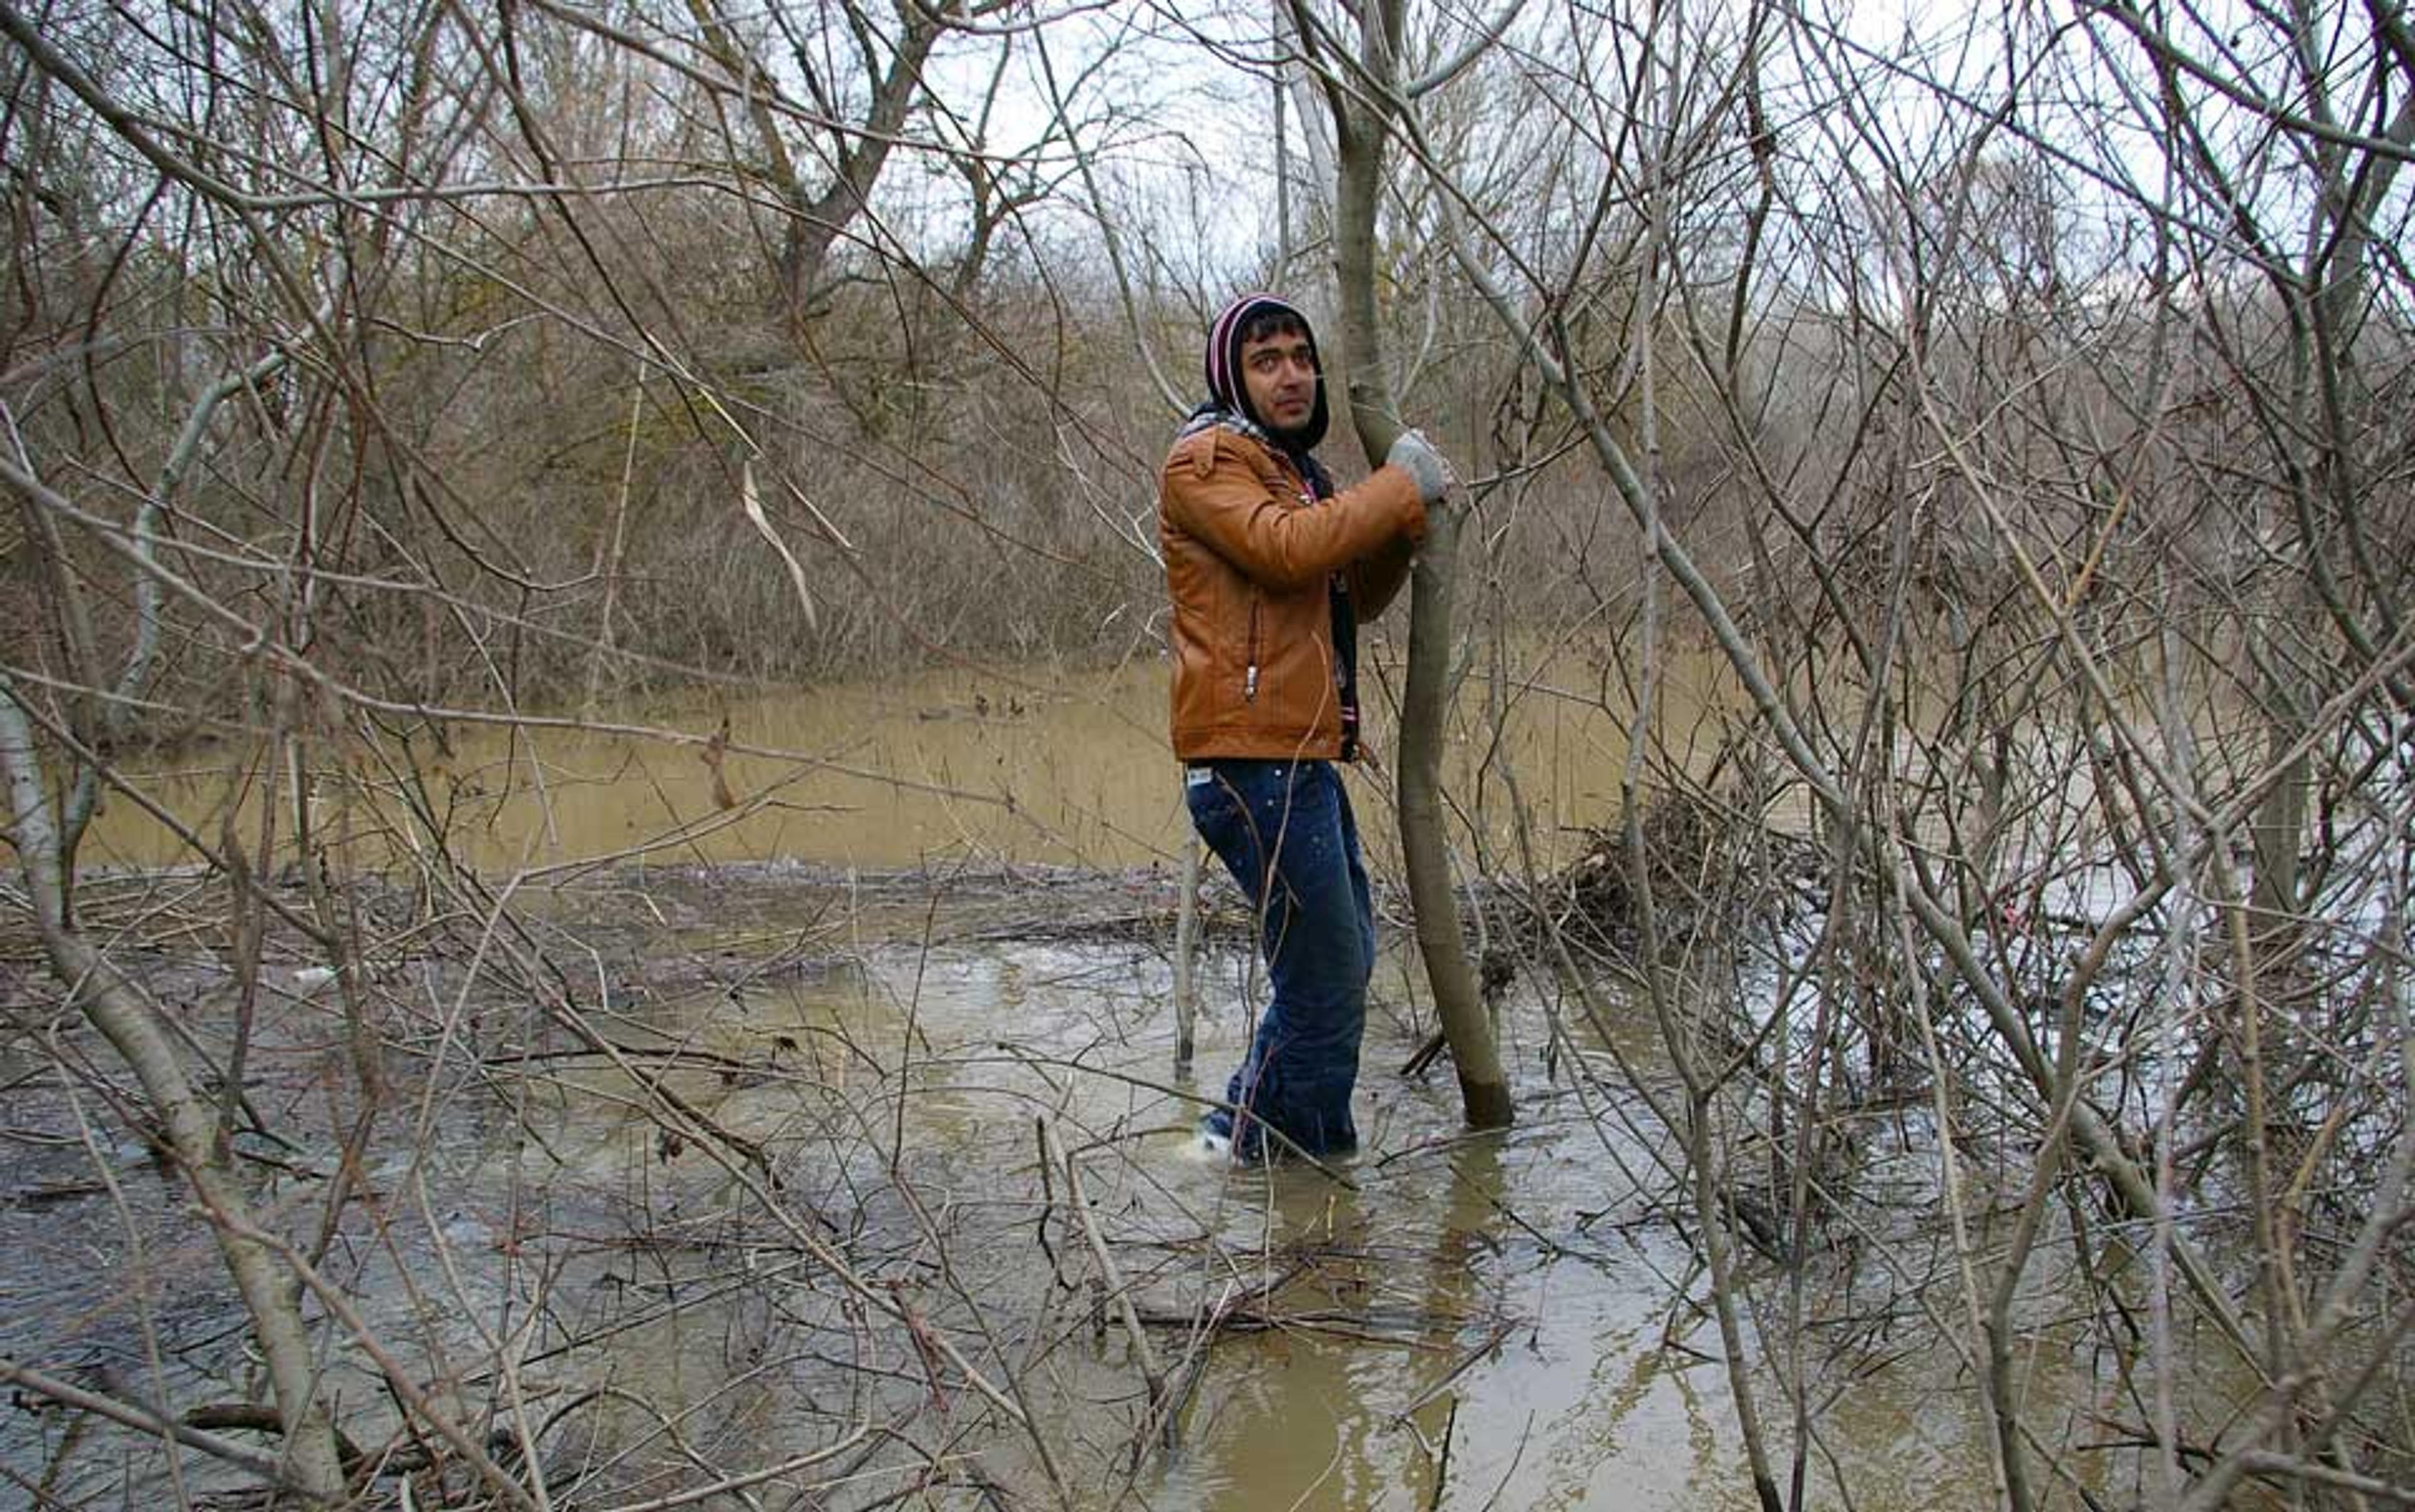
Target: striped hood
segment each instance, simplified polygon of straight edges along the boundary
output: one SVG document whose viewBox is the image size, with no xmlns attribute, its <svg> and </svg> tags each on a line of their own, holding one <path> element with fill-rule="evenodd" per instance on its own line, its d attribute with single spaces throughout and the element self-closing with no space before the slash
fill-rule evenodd
<svg viewBox="0 0 2415 1512">
<path fill-rule="evenodd" d="M 1298 457 L 1313 449 L 1326 436 L 1329 416 L 1321 359 L 1312 323 L 1296 307 L 1271 293 L 1252 292 L 1237 297 L 1217 316 L 1209 330 L 1205 364 L 1209 400 L 1193 417 L 1213 411 L 1246 423 L 1249 431 L 1273 441 L 1279 447 Z M 1271 312 L 1289 314 L 1305 333 L 1319 376 L 1310 418 L 1302 427 L 1280 432 L 1266 424 L 1250 404 L 1240 367 L 1241 332 L 1253 317 Z"/>
</svg>

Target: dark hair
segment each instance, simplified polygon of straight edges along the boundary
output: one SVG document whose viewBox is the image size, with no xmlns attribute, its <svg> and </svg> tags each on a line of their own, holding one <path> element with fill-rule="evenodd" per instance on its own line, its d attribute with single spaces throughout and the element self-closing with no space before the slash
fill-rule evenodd
<svg viewBox="0 0 2415 1512">
<path fill-rule="evenodd" d="M 1279 336 L 1312 336 L 1304 320 L 1295 309 L 1279 306 L 1255 311 L 1241 323 L 1236 337 L 1236 347 Z"/>
</svg>

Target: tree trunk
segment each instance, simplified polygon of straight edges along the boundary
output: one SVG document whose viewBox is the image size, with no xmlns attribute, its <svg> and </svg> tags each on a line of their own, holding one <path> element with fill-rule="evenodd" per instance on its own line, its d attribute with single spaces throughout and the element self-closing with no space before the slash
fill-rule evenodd
<svg viewBox="0 0 2415 1512">
<path fill-rule="evenodd" d="M 826 290 L 831 251 L 865 206 L 889 157 L 924 91 L 922 69 L 946 24 L 937 9 L 910 4 L 897 7 L 902 31 L 885 69 L 880 65 L 868 26 L 854 27 L 870 103 L 861 127 L 838 122 L 824 155 L 832 170 L 830 182 L 817 192 L 808 189 L 768 97 L 772 73 L 743 44 L 716 8 L 706 0 L 687 0 L 703 48 L 739 86 L 763 157 L 759 169 L 788 212 L 774 272 L 780 302 L 792 334 L 804 328 Z M 829 113 L 837 97 L 817 89 L 815 104 Z"/>
<path fill-rule="evenodd" d="M 286 1436 L 286 1473 L 298 1489 L 320 1503 L 341 1500 L 345 1483 L 331 1421 L 318 1388 L 318 1370 L 294 1289 L 269 1250 L 246 1235 L 256 1227 L 241 1187 L 232 1177 L 215 1110 L 188 1079 L 169 1038 L 137 991 L 67 922 L 55 820 L 29 726 L 10 689 L 0 685 L 0 767 L 14 812 L 13 839 L 27 893 L 54 975 L 69 987 L 75 1006 L 105 1036 L 142 1085 L 157 1122 L 150 1133 L 185 1174 L 203 1212 L 213 1220 L 222 1257 L 251 1321 L 253 1336 L 266 1363 Z"/>
<path fill-rule="evenodd" d="M 1458 518 L 1446 507 L 1429 513 L 1428 534 L 1412 571 L 1408 654 L 1397 762 L 1398 816 L 1418 941 L 1459 1080 L 1466 1121 L 1479 1130 L 1508 1127 L 1515 1115 L 1491 1020 L 1468 957 L 1451 878 L 1439 767 L 1447 718 Z M 1402 429 L 1385 372 L 1374 292 L 1374 231 L 1388 107 L 1333 98 L 1337 145 L 1336 252 L 1342 333 L 1353 427 L 1371 464 L 1380 463 Z M 1361 55 L 1370 78 L 1388 82 L 1396 76 L 1391 39 L 1399 35 L 1397 0 L 1361 15 Z"/>
</svg>

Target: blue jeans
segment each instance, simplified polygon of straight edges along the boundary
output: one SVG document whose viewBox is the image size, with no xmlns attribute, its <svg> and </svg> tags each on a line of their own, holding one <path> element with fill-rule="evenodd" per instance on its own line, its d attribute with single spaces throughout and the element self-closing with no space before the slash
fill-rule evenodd
<svg viewBox="0 0 2415 1512">
<path fill-rule="evenodd" d="M 1265 1135 L 1270 1129 L 1310 1155 L 1323 1157 L 1355 1151 L 1358 1139 L 1350 1109 L 1375 948 L 1371 896 L 1352 808 L 1335 768 L 1324 761 L 1217 760 L 1192 766 L 1186 795 L 1195 829 L 1234 877 L 1256 914 L 1272 992 L 1246 1055 L 1228 1084 L 1224 1100 L 1241 1113 L 1215 1110 L 1202 1127 L 1231 1137 L 1236 1160 L 1277 1158 L 1285 1146 Z"/>
</svg>

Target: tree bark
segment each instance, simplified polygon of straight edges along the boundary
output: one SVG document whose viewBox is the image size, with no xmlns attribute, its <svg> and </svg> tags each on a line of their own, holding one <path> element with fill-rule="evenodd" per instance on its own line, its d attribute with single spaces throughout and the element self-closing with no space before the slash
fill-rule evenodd
<svg viewBox="0 0 2415 1512">
<path fill-rule="evenodd" d="M 1492 1023 L 1466 950 L 1450 869 L 1440 772 L 1448 691 L 1458 516 L 1450 508 L 1430 510 L 1427 536 L 1412 570 L 1408 651 L 1396 774 L 1398 816 L 1417 938 L 1459 1081 L 1466 1121 L 1478 1130 L 1508 1127 L 1515 1114 Z M 1352 425 L 1371 464 L 1379 464 L 1402 430 L 1384 365 L 1375 296 L 1374 232 L 1385 142 L 1398 96 L 1390 93 L 1397 72 L 1393 42 L 1399 33 L 1399 0 L 1388 0 L 1361 14 L 1361 60 L 1365 77 L 1378 85 L 1358 102 L 1329 92 L 1337 143 L 1336 254 L 1342 333 Z"/>
</svg>

